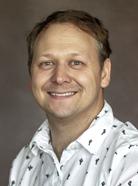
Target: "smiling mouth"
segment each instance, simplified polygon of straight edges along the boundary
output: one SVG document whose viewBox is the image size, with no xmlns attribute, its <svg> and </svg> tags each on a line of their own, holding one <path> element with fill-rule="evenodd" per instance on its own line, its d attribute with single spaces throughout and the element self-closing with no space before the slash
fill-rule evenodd
<svg viewBox="0 0 138 186">
<path fill-rule="evenodd" d="M 61 97 L 59 98 L 65 97 L 69 97 L 74 95 L 78 92 L 71 91 L 69 92 L 61 92 L 63 93 L 57 92 L 48 92 L 49 95 L 55 97 Z"/>
</svg>

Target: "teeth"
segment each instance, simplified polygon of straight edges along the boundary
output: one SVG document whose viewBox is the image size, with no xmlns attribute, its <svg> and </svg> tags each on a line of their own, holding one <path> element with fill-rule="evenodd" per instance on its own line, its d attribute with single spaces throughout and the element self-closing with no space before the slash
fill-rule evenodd
<svg viewBox="0 0 138 186">
<path fill-rule="evenodd" d="M 71 92 L 61 93 L 50 92 L 50 95 L 54 96 L 63 97 L 67 96 L 71 96 L 75 94 L 75 92 Z"/>
</svg>

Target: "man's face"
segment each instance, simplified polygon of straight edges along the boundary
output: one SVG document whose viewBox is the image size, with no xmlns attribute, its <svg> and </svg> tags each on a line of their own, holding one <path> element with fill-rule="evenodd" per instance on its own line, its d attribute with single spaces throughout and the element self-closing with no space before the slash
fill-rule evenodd
<svg viewBox="0 0 138 186">
<path fill-rule="evenodd" d="M 50 26 L 47 30 L 45 30 L 39 35 L 35 44 L 34 53 L 31 70 L 32 80 L 32 90 L 35 97 L 37 101 L 44 111 L 46 112 L 47 116 L 51 116 L 57 118 L 70 118 L 80 116 L 87 114 L 94 114 L 103 104 L 103 93 L 102 88 L 104 88 L 108 85 L 110 78 L 110 63 L 108 58 L 104 65 L 102 70 L 100 67 L 98 53 L 97 44 L 96 40 L 91 36 L 73 25 L 68 23 L 62 24 L 54 24 Z"/>
</svg>

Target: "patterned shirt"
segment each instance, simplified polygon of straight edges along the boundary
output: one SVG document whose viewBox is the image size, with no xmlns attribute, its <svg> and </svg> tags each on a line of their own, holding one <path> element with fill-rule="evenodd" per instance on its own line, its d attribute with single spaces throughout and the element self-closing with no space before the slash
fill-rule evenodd
<svg viewBox="0 0 138 186">
<path fill-rule="evenodd" d="M 71 143 L 63 152 L 59 162 L 54 152 L 50 141 L 48 124 L 47 120 L 43 123 L 37 131 L 32 140 L 30 144 L 22 149 L 14 161 L 11 171 L 10 176 L 9 186 L 138 186 L 138 130 L 129 122 L 123 123 L 115 118 L 114 118 L 111 107 L 106 101 L 102 110 L 93 121 L 88 129 L 76 140 Z"/>
</svg>

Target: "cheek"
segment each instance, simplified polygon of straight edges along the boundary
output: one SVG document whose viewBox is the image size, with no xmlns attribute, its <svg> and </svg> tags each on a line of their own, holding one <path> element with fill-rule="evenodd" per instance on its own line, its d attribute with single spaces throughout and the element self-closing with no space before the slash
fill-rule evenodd
<svg viewBox="0 0 138 186">
<path fill-rule="evenodd" d="M 85 73 L 79 76 L 75 76 L 77 77 L 77 82 L 81 88 L 81 92 L 83 96 L 84 94 L 86 97 L 86 93 L 88 97 L 89 95 L 89 93 L 93 90 L 91 90 L 93 86 L 92 83 L 93 85 L 92 80 L 92 78 L 87 75 Z"/>
<path fill-rule="evenodd" d="M 47 74 L 35 72 L 32 74 L 32 85 L 35 87 L 41 87 L 47 80 Z"/>
<path fill-rule="evenodd" d="M 90 95 L 95 93 L 98 92 L 101 87 L 101 79 L 99 74 L 95 73 L 96 74 L 92 73 L 94 74 L 90 73 L 84 73 L 84 74 L 80 76 L 79 81 L 81 85 L 87 94 L 91 94 Z"/>
<path fill-rule="evenodd" d="M 76 75 L 76 80 L 77 78 L 78 83 L 80 83 L 80 85 L 84 86 L 82 87 L 87 87 L 92 86 L 93 82 L 94 82 L 94 78 L 92 74 L 87 72 L 83 72 L 81 73 Z"/>
</svg>

